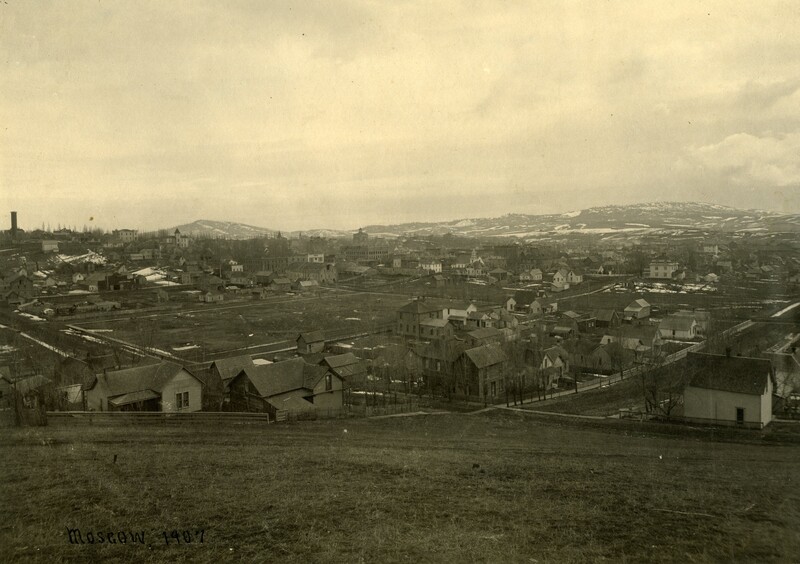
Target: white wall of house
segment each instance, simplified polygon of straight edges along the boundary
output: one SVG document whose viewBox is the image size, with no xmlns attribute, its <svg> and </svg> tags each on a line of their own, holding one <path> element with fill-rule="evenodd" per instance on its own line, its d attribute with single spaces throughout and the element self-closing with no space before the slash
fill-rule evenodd
<svg viewBox="0 0 800 564">
<path fill-rule="evenodd" d="M 331 373 L 330 378 L 330 383 L 331 389 L 327 390 L 327 384 L 325 376 L 318 382 L 313 391 L 314 396 L 313 401 L 314 407 L 320 409 L 342 409 L 343 405 L 343 385 L 342 380 Z"/>
<path fill-rule="evenodd" d="M 684 418 L 731 424 L 736 424 L 737 408 L 744 408 L 744 424 L 750 426 L 765 426 L 771 421 L 772 409 L 772 386 L 770 382 L 764 395 L 760 396 L 717 390 L 713 390 L 688 386 L 684 389 Z"/>
<path fill-rule="evenodd" d="M 678 329 L 659 328 L 660 337 L 668 339 L 694 339 L 697 335 L 697 323 L 693 321 L 689 327 L 686 330 Z"/>
<path fill-rule="evenodd" d="M 86 406 L 89 411 L 108 411 L 107 394 L 107 389 L 102 383 L 102 381 L 98 381 L 92 389 L 86 391 L 85 394 Z"/>
<path fill-rule="evenodd" d="M 202 383 L 185 370 L 181 369 L 162 389 L 162 412 L 191 412 L 200 411 L 202 407 Z M 188 392 L 189 403 L 187 407 L 178 408 L 176 402 L 177 401 L 176 394 Z"/>
</svg>

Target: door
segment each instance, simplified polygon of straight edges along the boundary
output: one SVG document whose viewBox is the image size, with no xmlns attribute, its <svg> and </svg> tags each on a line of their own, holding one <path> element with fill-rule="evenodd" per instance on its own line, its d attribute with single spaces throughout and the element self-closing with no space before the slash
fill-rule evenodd
<svg viewBox="0 0 800 564">
<path fill-rule="evenodd" d="M 743 425 L 744 423 L 744 408 L 738 407 L 736 409 L 736 424 L 739 425 Z"/>
</svg>

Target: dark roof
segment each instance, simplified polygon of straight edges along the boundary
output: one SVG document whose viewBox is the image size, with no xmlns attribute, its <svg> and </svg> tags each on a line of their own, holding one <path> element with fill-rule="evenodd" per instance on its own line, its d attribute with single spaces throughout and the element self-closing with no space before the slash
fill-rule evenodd
<svg viewBox="0 0 800 564">
<path fill-rule="evenodd" d="M 612 309 L 600 309 L 592 311 L 592 316 L 596 318 L 597 320 L 602 321 L 610 322 L 615 314 L 619 315 L 616 310 Z"/>
<path fill-rule="evenodd" d="M 424 313 L 428 313 L 438 311 L 438 309 L 425 303 L 425 302 L 418 300 L 414 300 L 398 309 L 400 312 L 409 313 L 419 314 Z"/>
<path fill-rule="evenodd" d="M 344 354 L 325 357 L 323 361 L 335 374 L 346 380 L 351 377 L 355 376 L 359 376 L 366 373 L 366 367 L 362 360 L 352 353 L 346 353 Z"/>
<path fill-rule="evenodd" d="M 689 353 L 687 357 L 687 366 L 690 376 L 690 386 L 700 388 L 754 395 L 762 395 L 766 390 L 772 374 L 772 366 L 770 360 L 745 357 L 740 357 L 699 353 Z"/>
<path fill-rule="evenodd" d="M 485 328 L 481 328 L 468 332 L 468 335 L 474 339 L 482 339 L 498 337 L 500 336 L 500 331 L 496 328 L 490 327 Z"/>
<path fill-rule="evenodd" d="M 473 312 L 469 312 L 467 316 L 468 319 L 477 320 L 483 320 L 489 316 L 484 312 L 474 311 Z"/>
<path fill-rule="evenodd" d="M 444 319 L 434 318 L 436 319 L 427 319 L 420 322 L 420 326 L 433 327 L 444 327 L 448 324 L 448 320 Z"/>
<path fill-rule="evenodd" d="M 221 359 L 212 362 L 211 367 L 216 367 L 222 381 L 224 382 L 232 380 L 243 368 L 255 366 L 252 359 L 249 355 L 243 355 L 243 356 Z"/>
<path fill-rule="evenodd" d="M 324 361 L 330 368 L 338 368 L 362 362 L 354 353 L 343 353 L 345 354 L 325 356 Z"/>
<path fill-rule="evenodd" d="M 529 305 L 536 300 L 536 293 L 529 291 L 518 291 L 514 293 L 514 298 L 518 304 L 523 305 Z"/>
<path fill-rule="evenodd" d="M 98 375 L 95 380 L 89 388 L 90 390 L 99 381 L 104 382 L 108 392 L 108 397 L 112 397 L 142 390 L 151 390 L 158 392 L 180 371 L 185 369 L 180 364 L 166 361 L 160 363 L 113 371 Z"/>
<path fill-rule="evenodd" d="M 597 349 L 602 347 L 597 340 L 581 339 L 572 345 L 574 352 L 582 355 L 587 356 L 593 353 Z"/>
<path fill-rule="evenodd" d="M 301 411 L 313 408 L 313 404 L 310 402 L 300 397 L 293 395 L 282 398 L 271 398 L 266 401 L 273 407 L 278 410 L 282 410 Z"/>
<path fill-rule="evenodd" d="M 558 346 L 553 346 L 543 351 L 544 356 L 548 357 L 552 361 L 550 362 L 555 362 L 556 359 L 560 357 L 563 360 L 567 360 L 568 356 L 567 352 L 562 348 Z"/>
<path fill-rule="evenodd" d="M 312 390 L 316 385 L 329 371 L 326 366 L 312 365 L 307 363 L 300 357 L 267 365 L 258 365 L 243 369 L 239 376 L 244 373 L 256 389 L 261 397 L 268 397 L 300 389 Z"/>
<path fill-rule="evenodd" d="M 463 341 L 454 338 L 452 339 L 438 339 L 427 344 L 421 343 L 414 345 L 413 352 L 421 358 L 425 358 L 437 360 L 442 360 L 448 362 L 452 362 L 464 351 L 465 345 Z"/>
<path fill-rule="evenodd" d="M 148 400 L 160 398 L 160 394 L 148 389 L 149 390 L 142 390 L 125 394 L 109 399 L 109 403 L 116 406 L 121 406 Z"/>
<path fill-rule="evenodd" d="M 307 344 L 313 343 L 324 342 L 325 338 L 322 331 L 317 330 L 300 334 L 297 339 L 298 340 L 302 338 Z"/>
<path fill-rule="evenodd" d="M 490 344 L 466 350 L 464 353 L 475 366 L 480 369 L 501 363 L 507 360 L 506 355 L 500 346 L 495 344 Z"/>
</svg>

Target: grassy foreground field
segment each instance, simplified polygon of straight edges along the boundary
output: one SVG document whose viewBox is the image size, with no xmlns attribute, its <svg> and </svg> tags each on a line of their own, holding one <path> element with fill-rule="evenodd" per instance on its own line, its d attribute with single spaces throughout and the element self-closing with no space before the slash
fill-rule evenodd
<svg viewBox="0 0 800 564">
<path fill-rule="evenodd" d="M 759 443 L 759 434 L 753 432 L 750 444 L 712 442 L 686 437 L 647 436 L 634 427 L 596 428 L 551 423 L 512 412 L 477 415 L 444 415 L 261 426 L 195 427 L 56 427 L 4 430 L 2 437 L 2 503 L 0 507 L 0 560 L 5 561 L 263 562 L 595 562 L 600 560 L 635 562 L 796 561 L 800 552 L 800 497 L 797 486 L 800 445 Z M 87 532 L 144 531 L 145 543 L 70 545 L 67 528 L 80 528 L 86 543 Z M 177 544 L 170 531 L 190 531 L 193 542 Z"/>
</svg>

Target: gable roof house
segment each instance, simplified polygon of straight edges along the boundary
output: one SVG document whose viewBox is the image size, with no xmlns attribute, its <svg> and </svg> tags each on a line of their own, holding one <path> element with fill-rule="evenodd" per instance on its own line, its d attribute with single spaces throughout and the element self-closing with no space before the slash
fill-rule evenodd
<svg viewBox="0 0 800 564">
<path fill-rule="evenodd" d="M 532 304 L 537 298 L 536 293 L 531 291 L 516 291 L 513 297 L 514 301 L 514 312 L 530 313 Z"/>
<path fill-rule="evenodd" d="M 487 313 L 483 312 L 473 311 L 467 315 L 466 323 L 467 327 L 485 328 L 493 326 L 493 320 L 491 315 Z"/>
<path fill-rule="evenodd" d="M 671 315 L 662 319 L 658 326 L 660 336 L 665 339 L 670 339 L 689 340 L 694 339 L 697 335 L 697 322 L 693 317 L 687 316 Z"/>
<path fill-rule="evenodd" d="M 567 317 L 558 320 L 550 331 L 550 335 L 564 338 L 568 338 L 578 333 L 578 325 L 577 320 Z"/>
<path fill-rule="evenodd" d="M 326 410 L 321 412 L 317 411 L 317 415 L 325 415 L 334 411 L 338 412 L 343 408 L 342 379 L 326 366 L 308 364 L 301 358 L 294 358 L 283 361 L 243 369 L 229 384 L 230 406 L 237 411 L 266 412 L 277 418 L 280 412 L 289 412 L 302 413 L 314 410 Z"/>
<path fill-rule="evenodd" d="M 315 280 L 299 280 L 292 285 L 292 289 L 303 292 L 313 291 L 319 289 L 319 282 Z"/>
<path fill-rule="evenodd" d="M 330 371 L 341 379 L 345 388 L 358 387 L 362 387 L 365 385 L 367 376 L 367 367 L 363 360 L 359 358 L 353 353 L 344 353 L 344 354 L 325 356 L 320 364 L 326 366 Z"/>
<path fill-rule="evenodd" d="M 602 345 L 597 340 L 587 340 L 583 339 L 578 341 L 571 347 L 570 354 L 570 364 L 578 369 L 582 372 L 588 372 L 598 374 L 609 374 L 613 372 L 615 368 L 611 357 L 607 350 L 606 346 Z"/>
<path fill-rule="evenodd" d="M 271 290 L 278 291 L 287 291 L 291 289 L 292 283 L 288 278 L 283 277 L 279 278 L 275 278 L 270 282 L 269 287 Z"/>
<path fill-rule="evenodd" d="M 707 335 L 711 320 L 711 312 L 706 309 L 695 309 L 693 310 L 679 310 L 672 315 L 676 316 L 680 316 L 694 319 L 696 323 L 696 336 L 700 337 Z"/>
<path fill-rule="evenodd" d="M 687 357 L 687 369 L 689 373 L 689 383 L 684 387 L 683 402 L 683 418 L 693 422 L 703 422 L 720 425 L 732 425 L 750 428 L 762 428 L 772 420 L 772 395 L 774 387 L 774 375 L 770 360 L 699 353 L 690 353 Z"/>
<path fill-rule="evenodd" d="M 447 319 L 451 323 L 456 326 L 465 326 L 467 323 L 467 318 L 470 312 L 477 311 L 477 307 L 471 303 L 464 309 L 448 308 L 443 309 L 443 317 Z"/>
<path fill-rule="evenodd" d="M 210 395 L 219 396 L 217 401 L 222 402 L 222 397 L 227 394 L 230 381 L 244 369 L 255 366 L 251 355 L 242 355 L 234 357 L 219 359 L 212 362 L 208 370 L 208 375 L 205 379 L 205 391 L 206 395 Z M 202 375 L 198 375 L 202 380 Z"/>
<path fill-rule="evenodd" d="M 562 347 L 558 345 L 550 346 L 542 350 L 538 348 L 532 343 L 530 347 L 525 351 L 525 357 L 526 363 L 530 365 L 535 369 L 535 373 L 540 385 L 545 389 L 549 389 L 553 387 L 558 387 L 561 378 L 569 373 L 570 360 L 569 353 Z"/>
<path fill-rule="evenodd" d="M 555 313 L 558 309 L 558 302 L 554 300 L 546 298 L 538 298 L 530 304 L 530 313 L 534 315 L 539 315 Z"/>
<path fill-rule="evenodd" d="M 507 357 L 505 353 L 498 344 L 489 344 L 465 350 L 460 356 L 455 364 L 457 386 L 460 392 L 467 396 L 477 395 L 481 402 L 492 402 L 500 398 L 504 391 L 504 373 Z"/>
<path fill-rule="evenodd" d="M 637 357 L 653 352 L 657 352 L 663 343 L 657 327 L 649 325 L 638 325 L 634 326 L 621 326 L 613 331 L 605 332 L 601 340 L 601 344 L 606 345 L 613 342 L 619 342 L 624 349 L 630 350 L 636 353 Z"/>
<path fill-rule="evenodd" d="M 83 280 L 78 283 L 78 286 L 87 290 L 91 292 L 98 292 L 101 286 L 101 284 L 105 284 L 107 274 L 103 272 L 95 272 L 86 276 Z"/>
<path fill-rule="evenodd" d="M 210 290 L 200 294 L 200 301 L 206 303 L 215 303 L 220 302 L 224 300 L 224 295 L 222 292 L 215 290 Z"/>
<path fill-rule="evenodd" d="M 450 336 L 454 335 L 454 326 L 446 319 L 434 318 L 436 319 L 427 319 L 420 322 L 420 337 L 424 339 L 432 339 Z"/>
<path fill-rule="evenodd" d="M 467 333 L 467 341 L 471 347 L 476 347 L 489 344 L 500 344 L 502 338 L 502 334 L 499 329 L 492 327 L 485 327 L 481 328 L 475 329 Z"/>
<path fill-rule="evenodd" d="M 325 345 L 325 338 L 322 331 L 318 330 L 299 334 L 296 340 L 298 354 L 313 354 L 323 352 Z"/>
<path fill-rule="evenodd" d="M 618 311 L 614 309 L 597 309 L 592 312 L 592 316 L 596 319 L 596 327 L 614 328 L 621 325 L 622 319 Z"/>
<path fill-rule="evenodd" d="M 552 287 L 554 291 L 561 291 L 565 290 L 569 288 L 569 284 L 568 280 L 569 272 L 566 268 L 558 269 L 553 275 L 552 282 Z"/>
<path fill-rule="evenodd" d="M 442 382 L 454 374 L 456 361 L 465 349 L 465 342 L 457 338 L 443 338 L 434 340 L 429 343 L 417 343 L 411 350 L 406 362 L 410 362 L 414 370 L 420 373 L 428 386 L 435 387 L 440 386 Z"/>
<path fill-rule="evenodd" d="M 579 270 L 573 269 L 568 271 L 567 278 L 567 282 L 571 285 L 575 285 L 579 284 L 583 282 L 583 273 Z"/>
<path fill-rule="evenodd" d="M 187 412 L 199 411 L 202 406 L 202 382 L 195 376 L 181 365 L 171 362 L 153 364 L 109 372 L 95 376 L 94 380 L 85 388 L 86 405 L 89 410 L 104 411 L 142 411 Z"/>
<path fill-rule="evenodd" d="M 400 336 L 411 337 L 419 339 L 422 335 L 420 323 L 425 320 L 432 319 L 443 318 L 443 311 L 427 303 L 424 300 L 418 299 L 410 302 L 401 307 L 397 311 L 397 334 Z"/>
<path fill-rule="evenodd" d="M 650 318 L 651 306 L 645 299 L 637 299 L 632 302 L 624 309 L 623 318 L 626 321 L 632 321 Z"/>
</svg>

